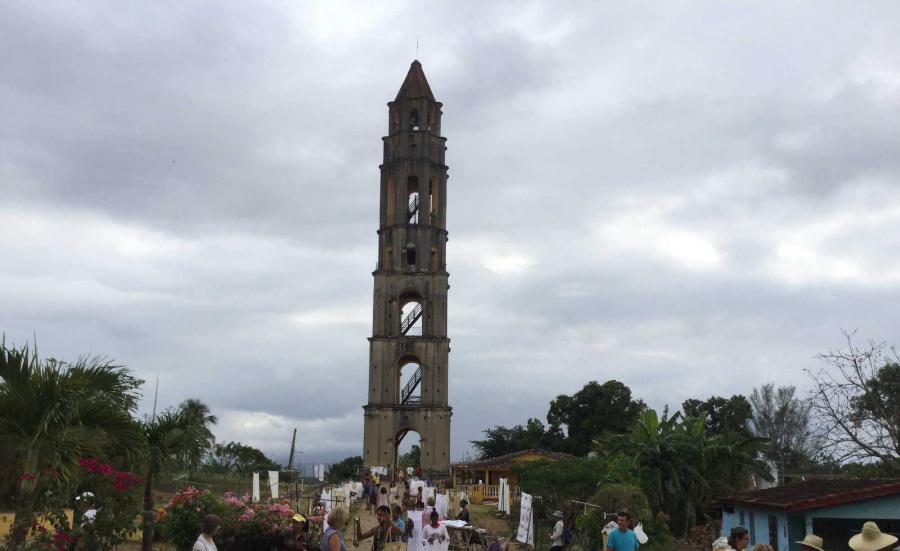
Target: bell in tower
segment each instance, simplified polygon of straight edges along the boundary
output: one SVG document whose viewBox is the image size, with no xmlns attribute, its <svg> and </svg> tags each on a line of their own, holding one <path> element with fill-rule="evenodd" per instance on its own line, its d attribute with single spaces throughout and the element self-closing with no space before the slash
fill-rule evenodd
<svg viewBox="0 0 900 551">
<path fill-rule="evenodd" d="M 370 339 L 368 402 L 364 407 L 364 465 L 397 467 L 400 444 L 410 432 L 420 436 L 421 466 L 427 473 L 448 473 L 450 457 L 450 421 L 452 410 L 448 403 L 448 374 L 449 340 L 447 336 L 447 309 L 448 273 L 446 269 L 446 188 L 448 167 L 444 164 L 446 139 L 440 133 L 441 103 L 436 101 L 419 62 L 414 61 L 394 101 L 389 103 L 389 129 L 384 144 L 380 191 L 380 221 L 378 233 L 378 261 L 374 275 L 373 331 Z"/>
</svg>

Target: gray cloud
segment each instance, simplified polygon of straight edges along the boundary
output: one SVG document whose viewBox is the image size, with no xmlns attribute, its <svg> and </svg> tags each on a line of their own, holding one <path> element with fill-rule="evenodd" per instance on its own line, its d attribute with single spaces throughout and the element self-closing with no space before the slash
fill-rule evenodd
<svg viewBox="0 0 900 551">
<path fill-rule="evenodd" d="M 381 144 L 387 121 L 385 103 L 394 97 L 418 43 L 427 76 L 443 108 L 449 170 L 451 396 L 454 412 L 453 456 L 458 458 L 483 428 L 545 415 L 549 400 L 593 380 L 621 379 L 654 407 L 715 394 L 745 393 L 766 380 L 806 386 L 802 368 L 815 365 L 814 354 L 839 343 L 839 328 L 859 328 L 862 335 L 895 341 L 900 274 L 900 173 L 897 128 L 900 124 L 900 41 L 890 24 L 899 15 L 893 3 L 870 4 L 865 11 L 838 4 L 779 6 L 505 3 L 402 4 L 150 3 L 127 6 L 96 1 L 88 4 L 9 4 L 0 8 L 0 103 L 0 211 L 8 237 L 0 242 L 0 330 L 17 343 L 36 335 L 45 354 L 68 358 L 92 351 L 111 355 L 151 382 L 159 372 L 162 405 L 199 395 L 222 417 L 218 437 L 248 441 L 280 455 L 296 425 L 309 460 L 334 459 L 359 451 L 368 347 Z"/>
</svg>

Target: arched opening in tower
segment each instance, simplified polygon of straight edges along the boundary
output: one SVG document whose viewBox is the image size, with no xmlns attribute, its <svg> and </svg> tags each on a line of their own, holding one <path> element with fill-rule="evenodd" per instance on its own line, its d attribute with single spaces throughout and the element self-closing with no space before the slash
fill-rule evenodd
<svg viewBox="0 0 900 551">
<path fill-rule="evenodd" d="M 400 335 L 411 336 L 422 336 L 422 320 L 424 311 L 421 299 L 417 299 L 405 303 L 402 307 L 400 318 L 401 322 L 400 331 Z"/>
<path fill-rule="evenodd" d="M 419 213 L 421 200 L 419 190 L 419 184 L 417 176 L 409 176 L 407 179 L 407 219 L 408 223 L 415 224 L 419 224 Z"/>
<path fill-rule="evenodd" d="M 403 356 L 398 362 L 397 379 L 397 387 L 396 394 L 399 398 L 400 405 L 409 406 L 416 406 L 421 405 L 421 392 L 422 370 L 419 360 L 414 356 Z"/>
<path fill-rule="evenodd" d="M 397 435 L 395 439 L 395 460 L 394 465 L 395 469 L 402 469 L 407 472 L 410 468 L 414 472 L 416 468 L 422 465 L 422 442 L 420 434 L 416 431 L 412 429 L 403 429 Z"/>
</svg>

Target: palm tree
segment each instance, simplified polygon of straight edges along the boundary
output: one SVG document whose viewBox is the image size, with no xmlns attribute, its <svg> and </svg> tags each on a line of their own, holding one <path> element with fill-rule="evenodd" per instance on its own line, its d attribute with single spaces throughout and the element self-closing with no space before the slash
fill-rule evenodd
<svg viewBox="0 0 900 551">
<path fill-rule="evenodd" d="M 210 413 L 209 407 L 198 399 L 190 398 L 182 402 L 179 407 L 185 416 L 194 420 L 193 422 L 203 428 L 197 430 L 206 431 L 202 435 L 206 441 L 206 445 L 202 447 L 198 447 L 188 450 L 183 460 L 185 465 L 190 472 L 196 471 L 204 457 L 206 451 L 213 446 L 215 442 L 215 438 L 209 427 L 213 425 L 217 424 L 218 418 Z"/>
<path fill-rule="evenodd" d="M 132 417 L 139 395 L 137 390 L 142 381 L 131 376 L 129 370 L 101 357 L 83 357 L 73 364 L 51 359 L 40 361 L 36 348 L 10 349 L 2 342 L 0 346 L 0 449 L 5 450 L 0 460 L 0 485 L 16 490 L 16 512 L 9 548 L 15 548 L 38 515 L 66 500 L 63 496 L 75 480 L 79 459 L 86 456 L 104 457 L 117 456 L 130 463 L 140 459 L 146 450 L 140 427 Z"/>
<path fill-rule="evenodd" d="M 211 443 L 212 435 L 209 426 L 216 422 L 216 418 L 209 414 L 209 408 L 199 400 L 189 398 L 176 409 L 169 409 L 156 416 L 145 420 L 142 425 L 149 451 L 145 472 L 143 533 L 141 551 L 151 551 L 155 527 L 152 491 L 152 485 L 163 471 L 186 466 L 191 458 L 200 457 Z"/>
</svg>

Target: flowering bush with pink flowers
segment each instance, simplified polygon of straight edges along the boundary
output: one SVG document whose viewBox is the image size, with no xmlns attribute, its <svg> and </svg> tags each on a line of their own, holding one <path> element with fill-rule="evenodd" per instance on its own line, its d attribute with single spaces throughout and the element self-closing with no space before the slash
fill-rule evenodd
<svg viewBox="0 0 900 551">
<path fill-rule="evenodd" d="M 286 502 L 269 501 L 253 503 L 247 495 L 239 497 L 227 492 L 221 499 L 207 491 L 189 487 L 173 495 L 160 517 L 160 531 L 163 538 L 173 543 L 178 550 L 190 550 L 199 533 L 203 518 L 208 514 L 217 514 L 223 521 L 215 539 L 219 548 L 237 551 L 270 551 L 279 533 L 289 525 L 294 512 Z"/>
</svg>

